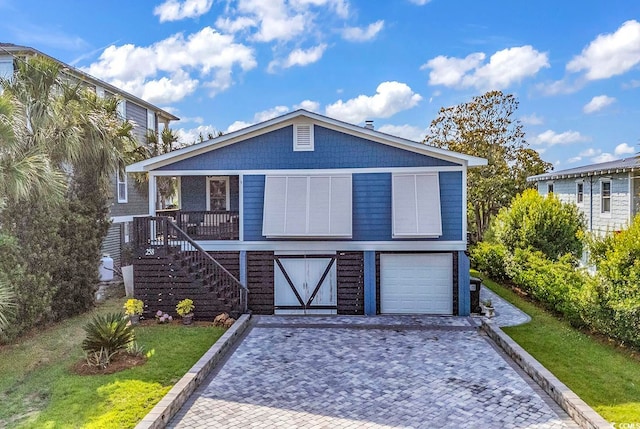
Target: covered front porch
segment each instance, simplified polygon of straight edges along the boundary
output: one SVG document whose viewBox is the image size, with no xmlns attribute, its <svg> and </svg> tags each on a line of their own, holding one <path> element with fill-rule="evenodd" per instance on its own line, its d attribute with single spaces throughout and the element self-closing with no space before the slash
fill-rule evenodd
<svg viewBox="0 0 640 429">
<path fill-rule="evenodd" d="M 174 196 L 163 195 L 163 190 L 162 182 L 169 178 L 165 176 L 150 176 L 150 197 L 156 195 L 154 202 L 150 201 L 150 216 L 165 216 L 171 218 L 175 224 L 191 238 L 198 241 L 213 240 L 240 240 L 240 217 L 239 206 L 240 184 L 239 175 L 227 175 L 225 176 L 184 176 L 176 178 L 172 178 L 176 183 Z"/>
</svg>

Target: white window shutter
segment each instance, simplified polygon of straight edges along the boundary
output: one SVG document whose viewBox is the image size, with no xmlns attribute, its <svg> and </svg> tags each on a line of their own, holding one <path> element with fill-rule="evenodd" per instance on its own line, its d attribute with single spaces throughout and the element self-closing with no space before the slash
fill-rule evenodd
<svg viewBox="0 0 640 429">
<path fill-rule="evenodd" d="M 417 230 L 417 217 L 415 175 L 394 175 L 392 184 L 393 204 L 393 232 L 394 236 L 407 236 L 414 235 Z"/>
<path fill-rule="evenodd" d="M 330 217 L 330 224 L 329 235 L 336 236 L 346 236 L 351 237 L 352 233 L 352 179 L 350 175 L 341 177 L 331 177 L 331 192 Z"/>
<path fill-rule="evenodd" d="M 416 175 L 417 214 L 417 234 L 423 236 L 438 236 L 442 235 L 441 209 L 439 183 L 439 178 L 438 173 L 434 174 Z"/>
<path fill-rule="evenodd" d="M 274 236 L 283 235 L 285 231 L 286 185 L 286 177 L 276 176 L 267 176 L 265 180 L 264 208 L 263 213 L 263 235 L 268 236 Z"/>
<path fill-rule="evenodd" d="M 314 151 L 314 141 L 313 124 L 294 124 L 294 140 L 293 145 L 294 151 Z"/>
<path fill-rule="evenodd" d="M 286 214 L 285 219 L 285 235 L 305 235 L 307 228 L 307 205 L 308 207 L 307 194 L 308 182 L 307 177 L 287 177 L 287 184 Z"/>
<path fill-rule="evenodd" d="M 442 235 L 441 205 L 440 201 L 439 178 L 438 173 L 427 173 L 423 174 L 397 174 L 393 176 L 392 188 L 393 200 L 393 236 L 397 238 L 408 237 L 438 237 Z"/>
<path fill-rule="evenodd" d="M 312 176 L 267 176 L 265 182 L 263 222 L 263 235 L 269 237 L 351 237 L 352 233 L 352 194 L 351 175 L 336 176 L 322 175 Z"/>
<path fill-rule="evenodd" d="M 331 203 L 332 189 L 331 185 L 332 179 L 326 176 L 324 177 L 309 177 L 309 214 L 308 233 L 311 235 L 329 235 L 332 218 L 331 220 Z"/>
</svg>

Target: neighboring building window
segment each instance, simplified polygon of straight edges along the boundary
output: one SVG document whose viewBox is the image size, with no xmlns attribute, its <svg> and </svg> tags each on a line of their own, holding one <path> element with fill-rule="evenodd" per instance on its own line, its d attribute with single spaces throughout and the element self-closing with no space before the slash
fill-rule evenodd
<svg viewBox="0 0 640 429">
<path fill-rule="evenodd" d="M 547 184 L 547 193 L 549 193 L 549 194 L 554 192 L 554 185 L 552 182 Z"/>
<path fill-rule="evenodd" d="M 392 183 L 393 205 L 393 238 L 414 237 L 438 237 L 442 235 L 441 209 L 440 200 L 439 177 L 438 173 L 426 173 L 422 174 L 394 174 Z"/>
<path fill-rule="evenodd" d="M 263 235 L 267 237 L 337 237 L 348 238 L 352 236 L 352 175 L 314 175 L 312 176 L 267 176 L 265 180 L 264 208 L 263 217 Z"/>
<path fill-rule="evenodd" d="M 156 127 L 155 112 L 151 111 L 152 110 L 147 110 L 147 129 L 152 131 L 156 131 Z"/>
<path fill-rule="evenodd" d="M 611 180 L 603 180 L 601 183 L 601 213 L 611 213 Z"/>
<path fill-rule="evenodd" d="M 122 165 L 118 168 L 117 179 L 117 185 L 118 203 L 128 203 L 127 188 L 127 175 L 124 168 L 124 165 Z"/>
<path fill-rule="evenodd" d="M 9 58 L 4 58 L 0 59 L 0 78 L 3 79 L 11 80 L 13 76 L 14 72 L 14 69 L 13 60 L 10 56 Z"/>
<path fill-rule="evenodd" d="M 96 95 L 100 98 L 104 98 L 105 96 L 105 90 L 103 87 L 97 86 L 95 88 Z"/>
<path fill-rule="evenodd" d="M 577 204 L 581 204 L 583 203 L 584 195 L 584 185 L 581 181 L 576 184 L 576 200 Z"/>
<path fill-rule="evenodd" d="M 123 120 L 127 119 L 126 118 L 126 101 L 124 100 L 120 100 L 117 105 L 117 113 L 119 117 Z"/>
<path fill-rule="evenodd" d="M 312 124 L 294 124 L 294 134 L 293 151 L 314 151 L 314 129 Z"/>
<path fill-rule="evenodd" d="M 209 177 L 207 184 L 207 211 L 225 211 L 229 210 L 230 206 L 229 177 Z"/>
</svg>

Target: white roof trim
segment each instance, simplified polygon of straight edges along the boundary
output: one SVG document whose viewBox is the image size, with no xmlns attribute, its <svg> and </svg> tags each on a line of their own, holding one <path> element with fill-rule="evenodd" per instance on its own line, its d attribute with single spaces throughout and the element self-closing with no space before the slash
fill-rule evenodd
<svg viewBox="0 0 640 429">
<path fill-rule="evenodd" d="M 147 172 L 181 160 L 193 157 L 212 150 L 218 149 L 249 138 L 292 125 L 300 117 L 311 119 L 315 123 L 324 127 L 344 132 L 346 130 L 353 135 L 420 154 L 432 156 L 453 162 L 465 164 L 470 167 L 486 165 L 488 161 L 483 158 L 467 155 L 423 144 L 344 122 L 301 109 L 264 122 L 263 122 L 190 146 L 129 165 L 126 169 L 127 172 Z"/>
</svg>

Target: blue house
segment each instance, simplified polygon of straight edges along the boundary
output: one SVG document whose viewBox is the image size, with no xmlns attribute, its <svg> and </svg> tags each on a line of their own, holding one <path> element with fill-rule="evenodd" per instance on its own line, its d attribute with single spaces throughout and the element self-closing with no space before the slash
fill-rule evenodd
<svg viewBox="0 0 640 429">
<path fill-rule="evenodd" d="M 466 253 L 466 168 L 487 164 L 487 160 L 429 146 L 375 131 L 371 125 L 361 127 L 303 110 L 299 110 L 183 149 L 130 165 L 126 171 L 149 173 L 149 212 L 155 214 L 156 179 L 165 175 L 180 179 L 180 210 L 162 213 L 163 217 L 138 219 L 137 238 L 140 247 L 136 265 L 136 295 L 149 303 L 152 312 L 194 293 L 204 299 L 214 291 L 219 298 L 237 303 L 248 290 L 247 307 L 256 314 L 420 314 L 468 315 L 470 311 L 469 294 L 469 265 Z M 200 306 L 215 311 L 223 308 L 210 303 Z M 206 260 L 219 274 L 206 273 Z M 178 254 L 190 254 L 187 261 L 179 261 Z M 240 295 L 228 292 L 235 287 Z M 223 282 L 227 292 L 218 289 Z"/>
</svg>

